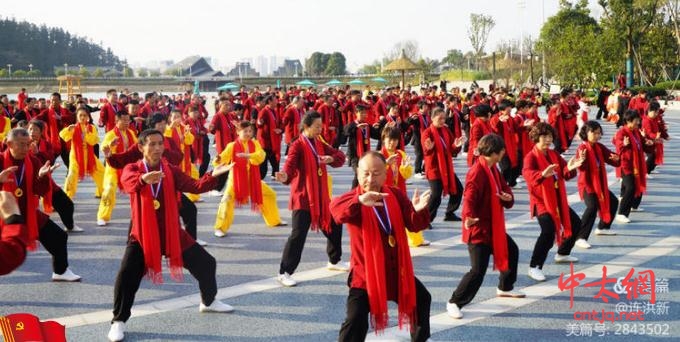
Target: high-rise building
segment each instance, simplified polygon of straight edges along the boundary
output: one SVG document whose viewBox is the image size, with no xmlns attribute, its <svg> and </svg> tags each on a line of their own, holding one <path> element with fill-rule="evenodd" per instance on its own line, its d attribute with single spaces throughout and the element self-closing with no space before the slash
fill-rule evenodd
<svg viewBox="0 0 680 342">
<path fill-rule="evenodd" d="M 270 70 L 267 58 L 266 57 L 261 55 L 256 58 L 256 61 L 254 67 L 259 73 L 262 76 L 266 76 L 270 75 Z"/>
</svg>

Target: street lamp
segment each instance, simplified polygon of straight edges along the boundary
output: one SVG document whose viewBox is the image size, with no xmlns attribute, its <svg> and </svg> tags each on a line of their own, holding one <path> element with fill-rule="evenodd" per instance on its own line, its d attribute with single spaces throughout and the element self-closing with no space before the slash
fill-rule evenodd
<svg viewBox="0 0 680 342">
<path fill-rule="evenodd" d="M 68 73 L 68 64 L 66 63 L 64 63 L 65 74 L 63 75 L 67 75 Z"/>
<path fill-rule="evenodd" d="M 79 74 L 81 74 L 82 76 L 83 70 L 83 64 L 78 64 L 79 70 Z"/>
<path fill-rule="evenodd" d="M 29 64 L 28 66 L 29 68 L 29 72 L 31 72 L 33 67 L 33 64 Z"/>
<path fill-rule="evenodd" d="M 11 78 L 12 74 L 11 70 L 12 64 L 7 64 L 9 77 Z"/>
</svg>

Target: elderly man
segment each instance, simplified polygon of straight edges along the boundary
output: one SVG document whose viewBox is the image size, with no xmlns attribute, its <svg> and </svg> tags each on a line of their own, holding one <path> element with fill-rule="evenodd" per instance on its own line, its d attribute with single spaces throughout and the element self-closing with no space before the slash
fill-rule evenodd
<svg viewBox="0 0 680 342">
<path fill-rule="evenodd" d="M 430 221 L 427 206 L 429 195 L 429 190 L 421 195 L 414 193 L 411 203 L 401 190 L 385 185 L 386 175 L 386 160 L 379 152 L 369 151 L 359 161 L 357 171 L 359 186 L 336 198 L 330 203 L 332 218 L 339 223 L 346 223 L 350 234 L 351 258 L 351 269 L 348 283 L 350 287 L 347 303 L 347 317 L 341 328 L 339 336 L 339 341 L 363 341 L 367 333 L 369 312 L 375 330 L 379 332 L 386 328 L 388 323 L 387 301 L 392 300 L 398 303 L 399 326 L 409 324 L 413 341 L 426 341 L 430 335 L 429 323 L 431 296 L 425 287 L 414 275 L 407 239 L 404 227 L 415 232 L 426 229 Z"/>
</svg>

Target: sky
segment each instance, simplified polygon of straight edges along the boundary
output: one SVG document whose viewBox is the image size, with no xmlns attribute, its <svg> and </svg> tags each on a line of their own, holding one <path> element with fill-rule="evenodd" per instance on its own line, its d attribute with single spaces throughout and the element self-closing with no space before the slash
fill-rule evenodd
<svg viewBox="0 0 680 342">
<path fill-rule="evenodd" d="M 56 2 L 48 1 L 23 0 L 19 1 L 3 1 L 1 15 L 42 25 L 59 26 L 72 33 L 111 48 L 115 54 L 134 66 L 162 60 L 178 61 L 188 56 L 198 55 L 216 58 L 220 65 L 229 66 L 246 58 L 261 56 L 285 56 L 303 60 L 316 51 L 328 53 L 339 51 L 345 55 L 348 68 L 353 71 L 386 55 L 396 43 L 407 40 L 417 40 L 422 56 L 437 59 L 445 58 L 447 50 L 459 49 L 465 52 L 472 49 L 467 35 L 470 13 L 481 13 L 492 16 L 496 23 L 489 36 L 486 50 L 493 49 L 500 41 L 529 36 L 538 37 L 542 21 L 557 13 L 559 0 L 349 0 L 335 1 L 313 0 L 242 0 L 144 1 L 118 0 L 112 1 L 68 0 Z M 590 8 L 596 16 L 599 10 L 595 0 L 590 0 Z"/>
</svg>

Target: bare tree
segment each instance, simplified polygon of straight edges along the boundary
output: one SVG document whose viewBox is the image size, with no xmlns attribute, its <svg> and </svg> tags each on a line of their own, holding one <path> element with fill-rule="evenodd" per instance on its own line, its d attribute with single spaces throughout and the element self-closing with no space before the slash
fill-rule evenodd
<svg viewBox="0 0 680 342">
<path fill-rule="evenodd" d="M 421 55 L 419 48 L 418 42 L 413 40 L 405 40 L 395 44 L 386 56 L 389 61 L 395 60 L 401 57 L 402 49 L 405 53 L 406 57 L 415 62 L 420 59 Z"/>
<path fill-rule="evenodd" d="M 678 46 L 680 46 L 680 0 L 665 0 L 664 5 L 668 16 L 673 25 L 675 37 L 677 41 Z"/>
<path fill-rule="evenodd" d="M 487 42 L 490 31 L 495 26 L 495 22 L 492 17 L 481 14 L 472 13 L 470 16 L 470 26 L 468 29 L 468 35 L 475 54 L 475 58 L 478 59 L 483 53 L 484 48 Z"/>
</svg>

